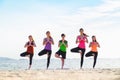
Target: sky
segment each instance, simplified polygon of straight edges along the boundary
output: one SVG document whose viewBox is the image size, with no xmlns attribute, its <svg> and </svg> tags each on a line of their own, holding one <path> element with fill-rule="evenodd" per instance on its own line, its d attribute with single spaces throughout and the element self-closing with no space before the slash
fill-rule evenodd
<svg viewBox="0 0 120 80">
<path fill-rule="evenodd" d="M 1 43 L 0 50 L 0 57 L 7 57 L 16 59 L 20 59 L 20 53 L 25 52 L 27 48 L 24 48 L 24 44 L 28 41 L 28 35 L 32 35 L 35 41 L 37 46 L 35 49 L 34 57 L 35 59 L 46 58 L 46 55 L 39 57 L 38 54 L 44 47 L 42 44 L 43 38 L 47 37 L 46 36 L 46 31 L 50 31 L 55 43 L 52 47 L 52 58 L 55 58 L 54 55 L 57 50 L 58 52 L 58 42 L 61 38 L 60 34 L 65 33 L 66 35 L 66 39 L 68 42 L 69 48 L 68 46 L 67 53 L 67 58 L 79 58 L 80 56 L 79 54 L 70 52 L 70 49 L 78 46 L 78 44 L 75 44 L 76 37 L 80 34 L 79 31 L 80 28 L 83 28 L 85 33 L 89 35 L 90 37 L 88 37 L 89 42 L 86 46 L 86 52 L 90 51 L 90 49 L 88 46 L 91 41 L 91 37 L 93 35 L 97 36 L 97 40 L 101 46 L 102 47 L 98 49 L 99 58 L 120 58 L 120 52 L 119 48 L 120 44 L 120 36 L 119 38 L 120 30 L 120 0 L 0 0 L 0 45 Z"/>
</svg>

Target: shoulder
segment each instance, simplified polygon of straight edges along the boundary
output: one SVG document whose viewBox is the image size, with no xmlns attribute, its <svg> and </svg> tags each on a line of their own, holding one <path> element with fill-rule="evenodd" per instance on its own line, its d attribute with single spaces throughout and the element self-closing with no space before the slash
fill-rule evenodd
<svg viewBox="0 0 120 80">
<path fill-rule="evenodd" d="M 33 44 L 35 41 L 32 41 Z"/>
<path fill-rule="evenodd" d="M 63 42 L 67 43 L 69 41 L 66 40 Z"/>
<path fill-rule="evenodd" d="M 77 39 L 80 38 L 80 34 L 79 36 L 78 34 Z"/>
<path fill-rule="evenodd" d="M 30 42 L 34 44 L 36 42 L 34 41 Z"/>
<path fill-rule="evenodd" d="M 46 39 L 48 38 L 44 38 L 44 40 Z"/>
<path fill-rule="evenodd" d="M 59 42 L 62 42 L 62 40 L 59 40 Z"/>
<path fill-rule="evenodd" d="M 29 41 L 25 42 L 27 43 L 31 42 Z"/>
<path fill-rule="evenodd" d="M 47 40 L 47 38 L 42 39 L 45 40 Z"/>
<path fill-rule="evenodd" d="M 50 39 L 53 40 L 52 36 Z"/>
<path fill-rule="evenodd" d="M 90 42 L 90 45 L 94 44 L 92 43 L 94 42 Z"/>
<path fill-rule="evenodd" d="M 30 44 L 29 40 L 27 43 L 26 41 L 26 45 L 29 45 Z"/>
<path fill-rule="evenodd" d="M 76 36 L 79 37 L 80 37 L 80 35 Z"/>
<path fill-rule="evenodd" d="M 96 44 L 99 44 L 97 41 Z"/>
<path fill-rule="evenodd" d="M 88 36 L 84 35 L 84 38 L 87 39 L 87 37 Z"/>
<path fill-rule="evenodd" d="M 53 40 L 52 36 L 49 40 L 49 41 L 53 41 Z"/>
</svg>

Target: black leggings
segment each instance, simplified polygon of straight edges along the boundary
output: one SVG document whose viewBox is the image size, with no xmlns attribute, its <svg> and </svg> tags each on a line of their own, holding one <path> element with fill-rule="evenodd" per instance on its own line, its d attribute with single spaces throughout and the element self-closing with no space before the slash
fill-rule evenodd
<svg viewBox="0 0 120 80">
<path fill-rule="evenodd" d="M 32 64 L 33 53 L 23 52 L 25 53 L 21 53 L 20 56 L 22 57 L 26 57 L 24 56 L 30 55 L 29 60 L 29 65 L 33 65 Z"/>
<path fill-rule="evenodd" d="M 52 52 L 51 50 L 47 50 L 45 49 L 38 53 L 39 57 L 40 56 L 47 54 L 48 54 L 47 61 L 47 69 L 48 69 L 50 62 L 50 60 Z"/>
<path fill-rule="evenodd" d="M 99 52 L 95 52 L 92 51 L 88 52 L 85 56 L 87 57 L 94 56 L 94 60 L 93 67 L 94 68 L 96 64 L 98 53 Z"/>
<path fill-rule="evenodd" d="M 71 52 L 80 53 L 80 50 L 82 52 L 81 57 L 80 66 L 82 69 L 84 58 L 85 49 L 84 49 L 77 47 L 72 49 L 71 48 Z"/>
</svg>

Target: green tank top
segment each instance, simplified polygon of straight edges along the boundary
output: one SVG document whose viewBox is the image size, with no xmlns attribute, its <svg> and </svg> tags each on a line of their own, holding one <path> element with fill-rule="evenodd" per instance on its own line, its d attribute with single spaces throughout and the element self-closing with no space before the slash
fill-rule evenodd
<svg viewBox="0 0 120 80">
<path fill-rule="evenodd" d="M 66 52 L 66 46 L 64 45 L 67 45 L 67 41 L 65 40 L 63 45 L 62 40 L 59 41 L 60 45 L 60 49 L 61 51 Z"/>
</svg>

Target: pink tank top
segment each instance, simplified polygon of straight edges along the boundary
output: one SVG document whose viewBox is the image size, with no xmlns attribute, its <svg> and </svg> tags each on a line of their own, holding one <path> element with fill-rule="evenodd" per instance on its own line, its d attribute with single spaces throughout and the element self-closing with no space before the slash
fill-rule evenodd
<svg viewBox="0 0 120 80">
<path fill-rule="evenodd" d="M 87 40 L 86 36 L 81 37 L 83 36 L 79 36 L 78 35 L 77 40 L 79 40 L 79 44 L 78 47 L 84 49 L 86 48 L 85 44 L 86 38 Z"/>
</svg>

